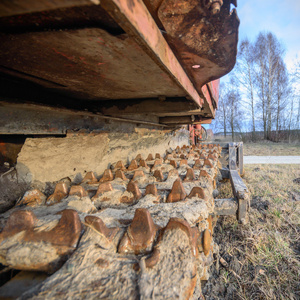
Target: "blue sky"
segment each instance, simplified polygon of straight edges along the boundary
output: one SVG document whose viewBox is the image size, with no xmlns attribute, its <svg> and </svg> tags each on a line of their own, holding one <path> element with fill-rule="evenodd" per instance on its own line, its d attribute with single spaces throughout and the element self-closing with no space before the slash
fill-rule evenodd
<svg viewBox="0 0 300 300">
<path fill-rule="evenodd" d="M 269 31 L 273 32 L 286 48 L 285 61 L 289 70 L 291 69 L 295 60 L 297 54 L 300 60 L 300 0 L 238 0 L 237 12 L 241 22 L 239 30 L 239 40 L 242 40 L 246 36 L 253 42 L 260 31 Z"/>
</svg>

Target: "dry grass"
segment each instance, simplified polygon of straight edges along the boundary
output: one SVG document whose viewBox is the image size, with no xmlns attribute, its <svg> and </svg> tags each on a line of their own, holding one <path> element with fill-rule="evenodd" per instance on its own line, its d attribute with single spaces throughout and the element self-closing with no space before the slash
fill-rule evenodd
<svg viewBox="0 0 300 300">
<path fill-rule="evenodd" d="M 244 155 L 268 156 L 283 156 L 296 155 L 300 155 L 300 143 L 294 143 L 290 144 L 286 143 L 276 143 L 268 141 L 262 141 L 264 142 L 250 143 L 244 143 Z"/>
<path fill-rule="evenodd" d="M 300 176 L 300 166 L 286 165 L 246 166 L 246 173 L 244 180 L 252 194 L 252 203 L 249 213 L 249 222 L 245 225 L 238 224 L 234 218 L 220 218 L 216 228 L 215 237 L 220 248 L 220 256 L 226 260 L 229 266 L 225 267 L 221 265 L 213 270 L 213 278 L 209 281 L 208 286 L 204 289 L 207 299 L 300 299 L 300 184 L 292 181 Z M 226 196 L 228 191 L 228 187 L 222 187 L 222 193 Z"/>
<path fill-rule="evenodd" d="M 231 184 L 229 179 L 225 179 L 218 187 L 219 194 L 217 198 L 221 199 L 232 198 L 233 196 L 233 194 Z"/>
</svg>

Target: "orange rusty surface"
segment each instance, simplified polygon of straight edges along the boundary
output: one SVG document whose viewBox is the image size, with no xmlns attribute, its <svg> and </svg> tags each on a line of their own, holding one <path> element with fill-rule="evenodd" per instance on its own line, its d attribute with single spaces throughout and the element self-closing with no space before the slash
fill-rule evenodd
<svg viewBox="0 0 300 300">
<path fill-rule="evenodd" d="M 97 231 L 103 235 L 110 241 L 112 241 L 120 229 L 116 227 L 110 228 L 108 228 L 102 220 L 102 219 L 95 216 L 86 216 L 85 218 L 85 222 L 88 227 L 92 227 L 93 229 Z"/>
<path fill-rule="evenodd" d="M 2 154 L 4 156 L 7 154 L 6 143 L 0 141 L 0 154 Z"/>
<path fill-rule="evenodd" d="M 127 1 L 119 0 L 102 0 L 101 4 L 119 24 L 119 17 L 115 10 L 119 10 L 127 24 L 125 22 L 121 25 L 126 32 L 128 32 L 127 27 L 129 25 L 131 30 L 140 38 L 145 47 L 152 52 L 153 58 L 159 61 L 162 67 L 169 72 L 169 73 L 179 85 L 183 87 L 187 93 L 200 108 L 201 106 L 201 100 L 199 95 L 192 83 L 178 61 L 156 24 L 151 15 L 144 4 L 141 0 L 132 1 L 132 0 Z"/>
<path fill-rule="evenodd" d="M 146 186 L 145 195 L 151 194 L 155 196 L 159 195 L 158 194 L 157 189 L 155 185 L 156 184 L 149 184 Z"/>
<path fill-rule="evenodd" d="M 212 112 L 213 118 L 215 114 L 215 111 L 213 107 L 212 101 L 209 89 L 207 84 L 205 85 L 201 88 L 201 90 L 206 100 L 210 110 Z"/>
<path fill-rule="evenodd" d="M 61 212 L 62 216 L 57 225 L 52 229 L 48 231 L 35 231 L 34 227 L 37 221 L 35 214 L 31 211 L 16 211 L 12 213 L 8 219 L 4 228 L 0 235 L 0 242 L 1 242 L 8 237 L 12 236 L 22 231 L 25 231 L 25 235 L 21 238 L 26 242 L 48 242 L 56 246 L 71 247 L 76 247 L 77 242 L 80 236 L 82 228 L 81 222 L 79 217 L 77 211 L 70 209 L 66 209 Z"/>
<path fill-rule="evenodd" d="M 213 98 L 216 103 L 217 104 L 218 104 L 219 96 L 220 79 L 218 79 L 213 81 L 212 81 L 207 84 L 210 90 L 211 94 Z"/>
<path fill-rule="evenodd" d="M 85 2 L 69 8 L 21 14 L 13 13 L 8 17 L 0 18 L 0 23 L 5 28 L 0 35 L 1 46 L 0 55 L 1 74 L 5 74 L 7 80 L 18 79 L 23 89 L 21 79 L 37 85 L 46 95 L 50 89 L 62 98 L 38 96 L 45 105 L 58 105 L 71 107 L 79 110 L 90 109 L 101 111 L 101 107 L 109 107 L 115 105 L 119 109 L 139 101 L 150 100 L 186 101 L 192 108 L 184 107 L 183 111 L 195 110 L 195 117 L 191 122 L 195 124 L 207 123 L 214 115 L 218 100 L 219 80 L 210 81 L 227 73 L 234 66 L 237 31 L 239 22 L 235 10 L 231 15 L 229 0 L 220 1 L 219 8 L 214 4 L 207 7 L 203 1 L 176 0 L 145 0 L 146 6 L 142 0 L 100 0 L 100 6 Z M 42 119 L 43 130 L 54 133 L 60 130 L 49 121 L 46 126 Z M 9 95 L 13 99 L 20 97 L 20 101 L 27 101 L 20 89 L 19 96 Z M 32 88 L 28 85 L 30 99 L 35 99 Z M 213 42 L 210 35 L 217 35 L 219 39 Z M 69 123 L 75 118 L 71 116 L 65 122 Z M 180 122 L 189 122 L 182 118 Z M 205 22 L 198 16 L 203 16 Z M 10 85 L 7 90 L 13 90 Z M 203 111 L 197 110 L 203 106 Z"/>
<path fill-rule="evenodd" d="M 192 80 L 199 93 L 203 85 L 221 77 L 228 73 L 234 66 L 236 60 L 238 35 L 239 20 L 235 9 L 231 9 L 231 3 L 237 5 L 230 0 L 205 1 L 191 0 L 162 0 L 157 10 L 158 17 L 164 27 L 166 34 L 165 36 L 171 47 L 177 55 L 185 70 Z"/>
<path fill-rule="evenodd" d="M 182 182 L 180 178 L 179 178 L 175 180 L 173 184 L 172 189 L 167 198 L 167 201 L 165 202 L 169 203 L 180 202 L 178 201 L 184 200 L 187 195 L 184 189 Z M 170 176 L 170 173 L 169 174 Z"/>
</svg>

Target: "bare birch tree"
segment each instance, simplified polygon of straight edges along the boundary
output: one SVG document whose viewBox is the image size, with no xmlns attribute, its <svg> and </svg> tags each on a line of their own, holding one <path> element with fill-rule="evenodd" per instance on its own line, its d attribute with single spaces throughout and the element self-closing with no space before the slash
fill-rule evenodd
<svg viewBox="0 0 300 300">
<path fill-rule="evenodd" d="M 232 141 L 235 141 L 235 135 L 238 131 L 240 134 L 242 130 L 243 116 L 243 111 L 241 105 L 241 97 L 239 91 L 239 86 L 235 76 L 230 77 L 230 83 L 229 83 L 227 92 L 225 96 L 227 100 L 228 106 L 229 116 L 229 125 L 231 133 L 232 139 Z"/>
<path fill-rule="evenodd" d="M 258 89 L 259 102 L 259 106 L 262 110 L 262 114 L 264 133 L 264 139 L 271 139 L 271 133 L 273 121 L 274 104 L 276 104 L 275 98 L 276 92 L 275 88 L 276 84 L 276 77 L 279 71 L 280 65 L 284 51 L 282 46 L 279 42 L 274 34 L 269 32 L 267 33 L 259 33 L 254 46 L 256 67 L 256 85 Z"/>
<path fill-rule="evenodd" d="M 224 83 L 220 83 L 219 93 L 218 110 L 217 108 L 215 119 L 213 123 L 213 129 L 215 132 L 221 130 L 222 130 L 225 138 L 227 135 L 228 115 L 229 115 L 227 98 L 225 97 L 226 93 L 226 87 Z"/>
<path fill-rule="evenodd" d="M 214 123 L 214 130 L 222 129 L 225 137 L 230 133 L 233 141 L 235 140 L 236 132 L 241 132 L 241 125 L 243 121 L 242 115 L 241 104 L 241 98 L 238 89 L 238 85 L 234 77 L 230 77 L 230 82 L 225 84 L 223 82 L 220 86 L 220 93 L 217 114 L 216 112 L 216 117 Z"/>
<path fill-rule="evenodd" d="M 293 126 L 298 128 L 300 126 L 292 124 L 299 122 L 300 116 L 300 108 L 298 108 L 296 98 L 292 95 L 291 90 L 290 76 L 287 71 L 283 58 L 284 48 L 273 33 L 267 32 L 260 32 L 255 41 L 251 43 L 247 38 L 241 41 L 234 74 L 226 85 L 220 87 L 220 99 L 215 123 L 224 131 L 224 137 L 230 131 L 233 139 L 237 131 L 240 131 L 251 124 L 252 140 L 255 140 L 255 134 L 258 128 L 263 128 L 264 138 L 269 140 L 273 139 L 272 130 L 276 130 L 276 140 L 278 140 L 280 130 L 285 128 L 291 132 Z M 293 77 L 299 81 L 300 67 L 300 62 Z"/>
<path fill-rule="evenodd" d="M 236 77 L 245 93 L 247 99 L 243 99 L 243 102 L 247 104 L 247 108 L 250 112 L 251 116 L 252 130 L 252 140 L 255 140 L 256 125 L 255 118 L 256 114 L 255 109 L 255 101 L 254 96 L 255 92 L 254 87 L 255 71 L 254 66 L 255 68 L 254 61 L 254 51 L 252 43 L 246 38 L 240 42 L 239 51 L 236 67 L 235 69 L 236 73 Z"/>
<path fill-rule="evenodd" d="M 284 62 L 281 57 L 278 64 L 277 71 L 277 72 L 275 80 L 275 97 L 276 103 L 275 107 L 276 119 L 276 139 L 278 142 L 279 138 L 280 120 L 283 116 L 282 113 L 283 111 L 286 107 L 288 103 L 288 97 L 292 95 L 291 90 L 291 86 L 289 80 L 289 76 Z"/>
</svg>

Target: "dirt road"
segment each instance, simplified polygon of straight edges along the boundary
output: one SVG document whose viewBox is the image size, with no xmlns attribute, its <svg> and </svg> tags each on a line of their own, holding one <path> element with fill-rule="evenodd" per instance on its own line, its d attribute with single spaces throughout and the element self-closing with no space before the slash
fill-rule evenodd
<svg viewBox="0 0 300 300">
<path fill-rule="evenodd" d="M 244 164 L 300 164 L 300 156 L 244 156 Z"/>
</svg>

